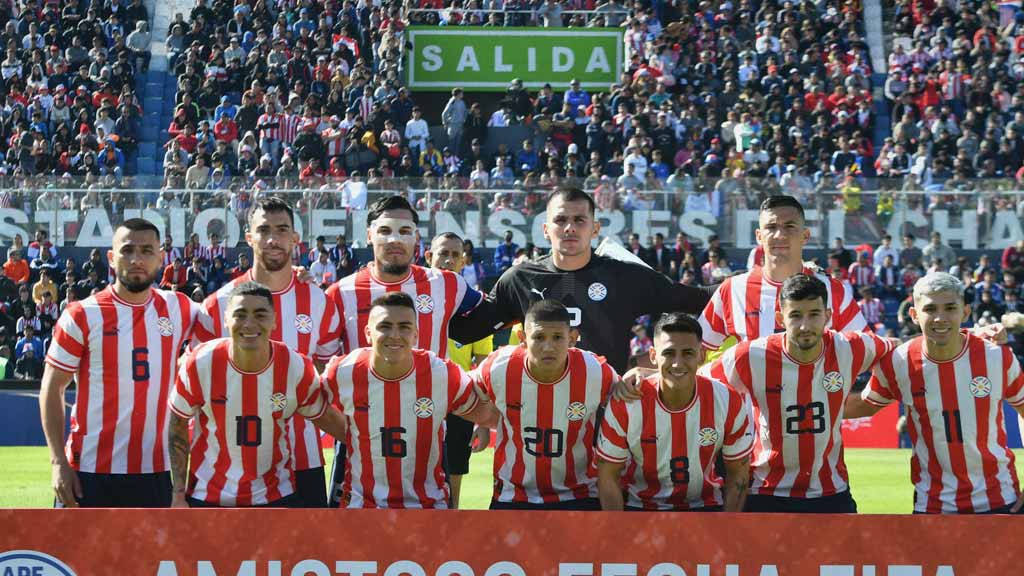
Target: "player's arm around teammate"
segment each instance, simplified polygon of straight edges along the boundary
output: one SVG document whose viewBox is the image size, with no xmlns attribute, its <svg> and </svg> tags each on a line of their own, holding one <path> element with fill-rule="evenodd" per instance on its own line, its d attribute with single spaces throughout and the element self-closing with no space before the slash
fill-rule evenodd
<svg viewBox="0 0 1024 576">
<path fill-rule="evenodd" d="M 701 326 L 695 318 L 681 313 L 663 315 L 656 325 L 654 345 L 649 357 L 658 371 L 640 385 L 640 401 L 612 400 L 602 422 L 596 450 L 599 496 L 603 510 L 724 510 L 730 512 L 742 511 L 750 480 L 750 455 L 753 448 L 753 427 L 749 401 L 723 383 L 696 374 L 706 352 L 701 344 Z M 720 453 L 725 463 L 725 480 L 718 476 L 714 466 Z M 630 472 L 622 478 L 628 462 Z"/>
</svg>

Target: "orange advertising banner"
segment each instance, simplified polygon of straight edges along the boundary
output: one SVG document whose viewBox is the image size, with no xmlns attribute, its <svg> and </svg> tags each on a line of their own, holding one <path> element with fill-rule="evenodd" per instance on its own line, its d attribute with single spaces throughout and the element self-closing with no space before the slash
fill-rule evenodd
<svg viewBox="0 0 1024 576">
<path fill-rule="evenodd" d="M 356 576 L 1008 576 L 1024 573 L 1017 553 L 1021 523 L 1013 517 L 958 517 L 719 514 L 439 511 L 226 510 L 0 510 L 0 576 L 144 576 L 293 576 L 346 574 Z"/>
</svg>

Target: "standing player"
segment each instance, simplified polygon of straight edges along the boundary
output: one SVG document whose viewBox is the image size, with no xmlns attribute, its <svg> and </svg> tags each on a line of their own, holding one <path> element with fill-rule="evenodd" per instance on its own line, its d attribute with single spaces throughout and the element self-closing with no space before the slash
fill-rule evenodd
<svg viewBox="0 0 1024 576">
<path fill-rule="evenodd" d="M 340 493 L 341 506 L 348 508 L 448 508 L 449 493 L 445 483 L 441 459 L 444 419 L 450 413 L 491 428 L 497 424 L 498 414 L 493 405 L 477 392 L 469 376 L 458 366 L 426 350 L 413 349 L 419 340 L 417 312 L 413 298 L 404 292 L 391 292 L 370 302 L 365 337 L 371 347 L 357 349 L 343 357 L 337 357 L 328 364 L 325 373 L 326 383 L 341 407 L 347 426 L 345 441 L 348 464 Z"/>
<path fill-rule="evenodd" d="M 419 238 L 417 213 L 403 196 L 383 197 L 372 205 L 367 215 L 367 242 L 372 247 L 374 260 L 354 274 L 347 276 L 328 288 L 327 297 L 337 308 L 340 323 L 336 334 L 344 353 L 370 345 L 366 330 L 371 302 L 384 294 L 401 291 L 413 298 L 416 314 L 418 338 L 415 348 L 432 351 L 442 359 L 447 355 L 449 328 L 452 319 L 474 311 L 483 299 L 482 295 L 467 284 L 461 275 L 445 270 L 425 268 L 413 264 Z M 343 445 L 336 444 L 334 468 L 332 473 L 331 506 L 337 505 L 347 451 Z M 480 338 L 465 338 L 457 331 L 450 331 L 459 342 L 472 342 Z"/>
<path fill-rule="evenodd" d="M 286 344 L 270 339 L 277 332 L 274 296 L 267 286 L 247 280 L 234 286 L 226 299 L 223 323 L 231 337 L 212 340 L 196 348 L 181 368 L 169 400 L 170 414 L 169 438 L 174 486 L 173 501 L 175 507 L 241 506 L 302 506 L 297 496 L 295 474 L 289 462 L 293 445 L 288 430 L 294 415 L 309 420 L 337 437 L 344 434 L 343 417 L 330 405 L 312 361 Z M 196 434 L 192 444 L 190 458 L 188 422 L 196 417 Z"/>
<path fill-rule="evenodd" d="M 494 460 L 495 485 L 490 509 L 559 510 L 600 510 L 596 479 L 592 469 L 597 413 L 618 377 L 611 367 L 595 354 L 573 347 L 579 333 L 571 326 L 572 314 L 556 299 L 534 303 L 526 313 L 521 338 L 525 345 L 503 347 L 489 356 L 473 375 L 481 383 L 501 414 Z"/>
<path fill-rule="evenodd" d="M 893 402 L 904 403 L 913 451 L 911 463 L 915 513 L 1017 513 L 1024 502 L 1020 497 L 1013 452 L 1008 448 L 1002 406 L 1003 399 L 1024 416 L 1024 381 L 1018 361 L 1009 347 L 996 345 L 958 328 L 970 315 L 970 307 L 963 303 L 964 286 L 952 275 L 942 272 L 929 274 L 916 282 L 913 289 L 914 306 L 910 313 L 923 334 L 901 345 L 875 368 L 872 378 L 860 397 L 853 396 L 847 401 L 846 416 L 852 418 L 872 415 Z"/>
<path fill-rule="evenodd" d="M 702 368 L 702 374 L 727 383 L 735 389 L 751 397 L 757 429 L 752 460 L 753 480 L 745 510 L 755 512 L 787 512 L 856 513 L 856 504 L 850 493 L 842 446 L 841 426 L 844 404 L 858 374 L 867 370 L 891 348 L 890 342 L 870 333 L 841 333 L 826 329 L 829 319 L 828 286 L 816 277 L 797 273 L 784 282 L 778 294 L 782 304 L 777 321 L 785 327 L 785 332 L 739 343 L 716 361 Z"/>
<path fill-rule="evenodd" d="M 566 306 L 572 318 L 572 325 L 580 334 L 579 347 L 605 356 L 614 368 L 621 371 L 627 367 L 632 326 L 638 316 L 673 311 L 699 313 L 707 302 L 713 289 L 697 288 L 674 283 L 665 276 L 643 265 L 612 259 L 594 254 L 590 243 L 601 229 L 595 217 L 595 202 L 589 194 L 577 188 L 559 188 L 548 197 L 544 234 L 553 247 L 549 256 L 512 267 L 503 273 L 487 300 L 494 305 L 482 308 L 481 313 L 454 322 L 452 327 L 478 338 L 494 332 L 495 328 L 522 321 L 529 307 L 539 300 L 557 300 Z"/>
<path fill-rule="evenodd" d="M 87 298 L 70 304 L 57 322 L 46 360 L 40 395 L 41 416 L 53 467 L 53 486 L 58 504 L 67 507 L 168 507 L 171 502 L 170 466 L 167 439 L 167 399 L 176 369 L 178 353 L 192 331 L 199 309 L 185 294 L 151 288 L 163 265 L 159 231 L 152 223 L 141 219 L 128 219 L 114 231 L 110 256 L 116 276 L 114 284 Z M 64 428 L 64 394 L 72 378 L 76 380 L 77 396 L 66 446 L 62 449 Z"/>
<path fill-rule="evenodd" d="M 253 266 L 248 272 L 231 281 L 204 301 L 195 336 L 198 343 L 226 336 L 225 313 L 229 297 L 235 288 L 245 282 L 255 281 L 265 285 L 272 291 L 276 323 L 271 338 L 312 359 L 322 367 L 339 349 L 335 334 L 339 321 L 335 307 L 317 285 L 301 281 L 292 267 L 291 252 L 298 239 L 294 226 L 294 215 L 291 207 L 280 198 L 267 197 L 259 199 L 249 216 L 246 240 L 253 251 Z M 324 467 L 319 430 L 305 418 L 298 417 L 290 420 L 289 431 L 293 454 L 293 465 L 296 472 L 296 490 L 303 505 L 309 507 L 327 507 Z"/>
<path fill-rule="evenodd" d="M 720 286 L 700 316 L 705 346 L 713 350 L 719 349 L 728 337 L 733 337 L 740 341 L 751 340 L 773 334 L 782 328 L 777 312 L 780 308 L 779 293 L 783 282 L 799 273 L 812 274 L 824 283 L 826 288 L 826 309 L 831 320 L 831 328 L 837 332 L 865 330 L 867 326 L 848 284 L 820 273 L 816 274 L 804 268 L 802 251 L 811 234 L 806 227 L 803 207 L 794 197 L 781 195 L 768 197 L 760 206 L 759 227 L 755 232 L 758 244 L 764 248 L 765 257 L 763 266 L 729 278 Z"/>
<path fill-rule="evenodd" d="M 449 415 L 446 421 L 445 446 L 445 469 L 451 489 L 451 508 L 458 509 L 462 477 L 468 473 L 474 425 L 459 416 Z M 434 238 L 425 256 L 433 269 L 447 270 L 460 275 L 463 267 L 463 242 L 459 236 L 448 231 Z M 493 336 L 488 336 L 481 340 L 464 345 L 449 338 L 448 345 L 448 359 L 468 371 L 481 362 L 493 351 Z"/>
<path fill-rule="evenodd" d="M 754 444 L 752 419 L 747 399 L 720 381 L 697 375 L 697 370 L 704 360 L 700 325 L 696 319 L 685 314 L 671 313 L 662 316 L 654 327 L 654 346 L 650 351 L 650 359 L 658 368 L 657 374 L 644 380 L 640 386 L 642 396 L 639 402 L 612 400 L 604 414 L 597 449 L 598 485 L 603 510 L 609 510 L 651 510 L 742 511 L 750 481 L 750 455 Z M 718 453 L 724 457 L 725 481 L 714 470 Z M 623 501 L 623 479 L 628 499 Z"/>
</svg>

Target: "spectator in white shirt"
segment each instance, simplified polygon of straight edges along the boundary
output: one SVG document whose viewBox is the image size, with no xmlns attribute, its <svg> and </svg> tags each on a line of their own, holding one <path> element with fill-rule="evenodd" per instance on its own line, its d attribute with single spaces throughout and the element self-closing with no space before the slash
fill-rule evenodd
<svg viewBox="0 0 1024 576">
<path fill-rule="evenodd" d="M 329 261 L 329 253 L 326 249 L 318 252 L 316 261 L 312 263 L 309 270 L 318 285 L 323 286 L 327 285 L 333 282 L 335 273 L 335 264 Z"/>
<path fill-rule="evenodd" d="M 646 174 L 648 167 L 648 162 L 646 158 L 637 146 L 632 146 L 627 150 L 628 154 L 623 161 L 623 173 L 629 173 L 628 167 L 633 165 L 634 169 L 633 175 L 642 182 L 646 179 Z"/>
<path fill-rule="evenodd" d="M 879 263 L 883 262 L 886 255 L 892 256 L 893 260 L 893 265 L 898 268 L 900 264 L 899 257 L 899 251 L 892 247 L 892 237 L 887 234 L 882 239 L 882 244 L 876 248 L 874 255 L 874 262 Z"/>
<path fill-rule="evenodd" d="M 429 137 L 429 128 L 427 123 L 422 117 L 422 111 L 418 106 L 413 108 L 413 117 L 406 124 L 404 136 L 408 142 L 408 145 L 414 158 L 418 158 L 424 147 L 426 141 Z"/>
</svg>

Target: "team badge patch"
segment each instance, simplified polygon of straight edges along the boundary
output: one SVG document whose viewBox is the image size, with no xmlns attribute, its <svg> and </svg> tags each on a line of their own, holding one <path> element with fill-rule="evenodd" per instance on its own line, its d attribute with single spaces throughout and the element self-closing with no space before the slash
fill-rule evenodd
<svg viewBox="0 0 1024 576">
<path fill-rule="evenodd" d="M 719 432 L 714 428 L 710 427 L 706 427 L 699 430 L 698 435 L 698 443 L 702 446 L 708 446 L 716 444 L 719 439 Z"/>
<path fill-rule="evenodd" d="M 823 378 L 822 385 L 826 391 L 831 393 L 836 392 L 842 389 L 844 384 L 844 380 L 841 374 L 836 371 L 832 371 L 825 374 Z"/>
<path fill-rule="evenodd" d="M 586 416 L 586 407 L 584 403 L 580 402 L 573 402 L 566 408 L 566 415 L 569 421 L 580 421 Z"/>
<path fill-rule="evenodd" d="M 588 296 L 593 301 L 601 301 L 605 299 L 608 293 L 608 291 L 605 285 L 599 282 L 593 282 L 588 288 Z"/>
<path fill-rule="evenodd" d="M 169 318 L 165 317 L 159 317 L 157 321 L 157 327 L 160 334 L 164 337 L 168 337 L 172 336 L 174 332 L 174 328 L 173 324 Z"/>
<path fill-rule="evenodd" d="M 976 398 L 984 398 L 990 395 L 992 388 L 991 380 L 984 376 L 978 376 L 971 380 L 969 388 L 972 395 Z"/>
<path fill-rule="evenodd" d="M 415 307 L 417 312 L 421 314 L 428 314 L 433 312 L 434 308 L 434 302 L 432 298 L 429 294 L 422 294 L 415 297 Z"/>
<path fill-rule="evenodd" d="M 310 334 L 313 329 L 313 322 L 311 316 L 304 314 L 297 314 L 294 321 L 296 331 L 302 334 Z"/>
<path fill-rule="evenodd" d="M 272 407 L 274 412 L 278 412 L 284 410 L 287 404 L 287 396 L 283 393 L 274 393 L 270 398 Z"/>
<path fill-rule="evenodd" d="M 434 411 L 434 404 L 431 398 L 421 397 L 416 399 L 414 406 L 414 412 L 417 417 L 423 419 L 431 417 Z"/>
</svg>

